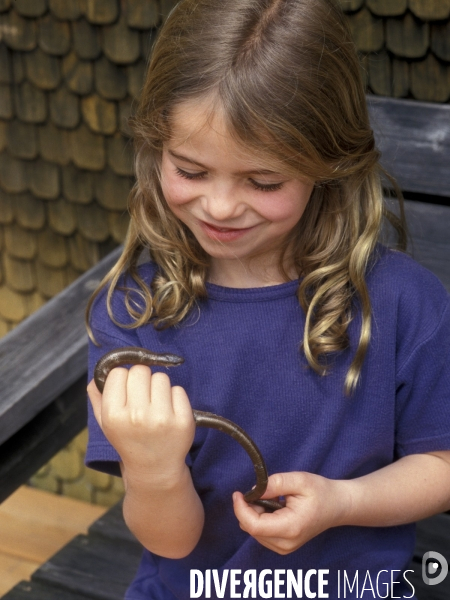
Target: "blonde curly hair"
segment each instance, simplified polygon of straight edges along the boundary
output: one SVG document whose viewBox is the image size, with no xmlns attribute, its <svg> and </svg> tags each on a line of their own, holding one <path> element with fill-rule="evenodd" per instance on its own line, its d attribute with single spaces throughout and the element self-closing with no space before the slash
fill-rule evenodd
<svg viewBox="0 0 450 600">
<path fill-rule="evenodd" d="M 193 308 L 198 298 L 205 298 L 209 259 L 189 229 L 169 209 L 160 188 L 160 168 L 163 143 L 169 139 L 172 110 L 184 102 L 213 96 L 225 114 L 231 135 L 255 155 L 284 162 L 286 173 L 315 180 L 315 186 L 303 216 L 287 241 L 280 257 L 280 271 L 289 279 L 283 268 L 285 251 L 291 251 L 300 280 L 298 299 L 307 317 L 302 346 L 310 367 L 322 375 L 328 371 L 327 356 L 349 347 L 347 329 L 358 305 L 362 322 L 358 346 L 345 380 L 345 391 L 350 394 L 357 384 L 370 338 L 371 308 L 365 277 L 386 215 L 399 233 L 399 248 L 406 245 L 402 208 L 398 219 L 384 205 L 379 156 L 370 124 L 358 57 L 343 13 L 335 0 L 182 0 L 169 15 L 153 48 L 141 99 L 132 123 L 135 142 L 136 183 L 129 197 L 131 221 L 122 257 L 102 282 L 99 289 L 108 284 L 108 310 L 112 319 L 111 297 L 121 274 L 127 269 L 137 284 L 143 302 L 139 309 L 128 297 L 127 308 L 134 321 L 131 328 L 152 321 L 157 328 L 178 325 Z M 152 260 L 160 267 L 150 289 L 139 276 L 137 265 L 143 249 L 149 249 Z"/>
</svg>

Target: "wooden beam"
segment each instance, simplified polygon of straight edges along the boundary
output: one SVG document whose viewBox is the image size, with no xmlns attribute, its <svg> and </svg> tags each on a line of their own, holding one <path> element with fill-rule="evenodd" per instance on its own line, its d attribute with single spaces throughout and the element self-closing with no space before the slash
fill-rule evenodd
<svg viewBox="0 0 450 600">
<path fill-rule="evenodd" d="M 402 190 L 446 197 L 450 197 L 450 170 L 449 166 L 450 148 L 450 104 L 435 104 L 382 97 L 368 96 L 371 121 L 375 134 L 377 144 L 382 153 L 382 163 L 388 171 L 395 176 Z"/>
<path fill-rule="evenodd" d="M 86 384 L 86 377 L 84 373 L 80 378 L 55 400 L 23 426 L 0 446 L 0 454 L 2 458 L 0 465 L 0 504 L 23 484 L 79 433 L 86 427 L 87 417 Z"/>
<path fill-rule="evenodd" d="M 84 310 L 88 299 L 104 275 L 118 259 L 121 249 L 118 248 L 26 320 L 0 341 L 0 365 L 1 381 L 0 416 L 0 443 L 4 442 L 20 429 L 86 372 L 87 356 L 87 338 L 84 328 Z"/>
</svg>

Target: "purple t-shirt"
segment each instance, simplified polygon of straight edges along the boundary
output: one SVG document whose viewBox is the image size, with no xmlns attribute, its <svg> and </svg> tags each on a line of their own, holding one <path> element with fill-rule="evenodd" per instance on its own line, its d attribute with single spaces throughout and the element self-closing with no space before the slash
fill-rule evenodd
<svg viewBox="0 0 450 600">
<path fill-rule="evenodd" d="M 373 472 L 405 455 L 450 449 L 450 319 L 449 296 L 437 278 L 406 255 L 380 247 L 367 277 L 372 307 L 372 335 L 358 388 L 351 398 L 344 395 L 344 379 L 358 343 L 360 320 L 358 314 L 349 327 L 350 349 L 333 355 L 331 372 L 323 378 L 312 371 L 299 349 L 303 335 L 305 316 L 296 297 L 298 281 L 264 288 L 236 289 L 207 284 L 208 295 L 182 324 L 158 332 L 151 324 L 133 330 L 120 328 L 110 320 L 105 307 L 105 292 L 100 295 L 93 306 L 92 325 L 99 347 L 90 344 L 89 379 L 97 360 L 110 349 L 125 346 L 142 346 L 157 352 L 169 352 L 185 357 L 184 364 L 168 371 L 172 384 L 185 387 L 193 408 L 222 415 L 243 427 L 260 447 L 269 472 L 308 471 L 330 478 L 349 479 Z M 190 569 L 201 573 L 206 583 L 208 569 L 215 570 L 219 584 L 228 576 L 224 596 L 217 595 L 212 574 L 211 596 L 204 590 L 200 597 L 245 597 L 243 577 L 259 577 L 264 569 L 309 573 L 311 592 L 317 591 L 318 576 L 310 570 L 328 570 L 324 591 L 332 598 L 374 598 L 367 577 L 379 586 L 381 598 L 386 592 L 386 581 L 401 580 L 414 549 L 414 524 L 387 528 L 337 527 L 324 532 L 296 551 L 284 557 L 268 550 L 240 529 L 233 512 L 231 496 L 235 490 L 247 491 L 255 483 L 253 469 L 246 453 L 233 439 L 213 429 L 197 429 L 195 440 L 187 458 L 195 487 L 205 507 L 205 525 L 199 544 L 187 558 L 173 560 L 144 552 L 139 571 L 125 598 L 132 600 L 169 600 L 190 598 Z M 87 465 L 117 475 L 119 456 L 100 431 L 90 409 Z M 124 306 L 124 292 L 114 292 L 113 309 L 116 320 L 122 323 L 132 322 Z M 413 597 L 412 587 L 403 580 L 394 584 L 394 597 Z M 247 588 L 248 597 L 278 597 L 266 594 L 264 586 Z M 141 276 L 150 284 L 156 266 L 149 264 L 141 266 Z M 359 575 L 357 586 L 343 594 L 344 576 L 351 584 Z M 231 576 L 241 579 L 240 587 L 230 588 Z M 194 576 L 195 591 L 200 580 Z"/>
</svg>

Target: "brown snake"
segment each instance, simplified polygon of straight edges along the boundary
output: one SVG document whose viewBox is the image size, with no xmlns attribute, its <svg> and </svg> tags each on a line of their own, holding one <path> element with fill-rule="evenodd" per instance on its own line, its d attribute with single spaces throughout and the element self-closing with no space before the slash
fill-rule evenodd
<svg viewBox="0 0 450 600">
<path fill-rule="evenodd" d="M 268 479 L 267 469 L 263 458 L 257 446 L 244 430 L 233 422 L 225 418 L 209 412 L 193 410 L 193 416 L 197 427 L 209 427 L 226 433 L 236 440 L 247 452 L 253 464 L 257 481 L 256 486 L 243 496 L 246 501 L 263 507 L 270 512 L 283 508 L 283 504 L 275 500 L 260 500 L 267 487 Z M 104 355 L 97 363 L 94 372 L 94 380 L 99 391 L 103 392 L 106 379 L 110 371 L 116 367 L 132 364 L 139 364 L 149 366 L 162 366 L 167 367 L 181 365 L 185 360 L 177 355 L 156 353 L 139 347 L 126 347 L 113 350 Z"/>
</svg>

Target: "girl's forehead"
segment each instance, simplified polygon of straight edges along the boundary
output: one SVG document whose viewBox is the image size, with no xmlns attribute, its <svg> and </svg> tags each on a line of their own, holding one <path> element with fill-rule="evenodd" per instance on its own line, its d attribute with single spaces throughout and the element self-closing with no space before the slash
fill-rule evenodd
<svg viewBox="0 0 450 600">
<path fill-rule="evenodd" d="M 176 106 L 171 113 L 170 122 L 170 137 L 165 146 L 176 152 L 181 151 L 188 152 L 194 159 L 196 154 L 206 157 L 232 156 L 234 160 L 259 169 L 267 169 L 279 172 L 282 168 L 282 161 L 247 146 L 239 140 L 236 133 L 230 127 L 224 109 L 219 102 L 214 102 L 207 98 L 193 101 L 184 102 Z"/>
</svg>

